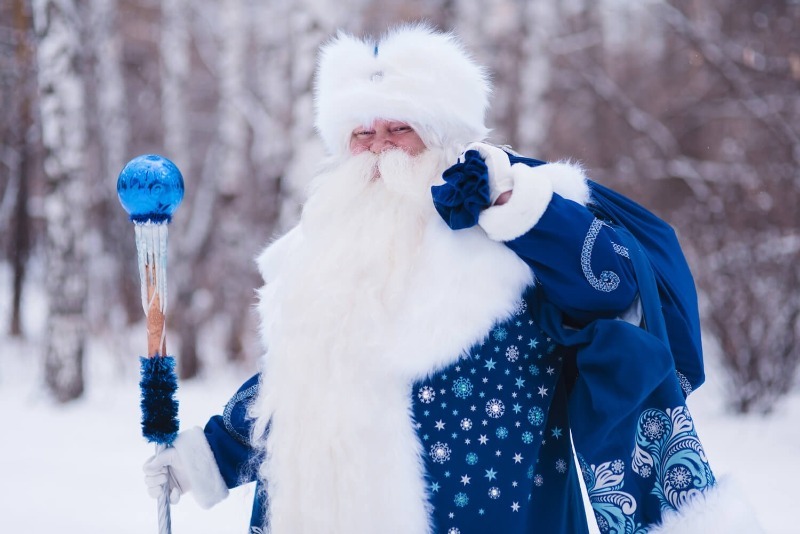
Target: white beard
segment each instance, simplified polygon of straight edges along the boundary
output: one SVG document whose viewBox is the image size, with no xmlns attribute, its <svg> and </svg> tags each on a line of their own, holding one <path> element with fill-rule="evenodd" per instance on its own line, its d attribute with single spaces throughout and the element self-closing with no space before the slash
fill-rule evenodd
<svg viewBox="0 0 800 534">
<path fill-rule="evenodd" d="M 429 150 L 414 159 L 396 149 L 379 157 L 364 152 L 317 178 L 299 225 L 263 253 L 258 262 L 267 283 L 261 291 L 262 336 L 267 350 L 262 369 L 260 394 L 250 411 L 257 418 L 253 442 L 267 453 L 258 473 L 268 492 L 267 526 L 272 534 L 318 533 L 430 532 L 429 515 L 422 451 L 411 416 L 411 385 L 419 378 L 449 364 L 483 338 L 496 321 L 511 315 L 524 288 L 533 282 L 529 268 L 502 244 L 490 241 L 478 227 L 453 233 L 438 217 L 430 199 L 430 189 L 446 166 L 442 151 Z M 269 423 L 267 438 L 258 439 Z"/>
<path fill-rule="evenodd" d="M 414 159 L 401 150 L 393 150 L 377 156 L 367 151 L 352 158 L 338 169 L 320 176 L 313 182 L 311 196 L 304 208 L 301 223 L 308 263 L 298 258 L 298 268 L 308 271 L 300 274 L 298 284 L 293 290 L 308 294 L 309 301 L 322 305 L 328 310 L 326 316 L 314 318 L 316 323 L 331 324 L 327 317 L 341 324 L 341 317 L 348 316 L 348 322 L 357 328 L 364 328 L 358 321 L 380 320 L 392 307 L 398 297 L 402 295 L 404 283 L 417 257 L 426 223 L 437 215 L 430 199 L 430 186 L 445 168 L 440 151 L 429 150 Z M 319 284 L 329 286 L 330 293 L 319 295 Z M 340 331 L 331 333 L 340 337 Z"/>
</svg>

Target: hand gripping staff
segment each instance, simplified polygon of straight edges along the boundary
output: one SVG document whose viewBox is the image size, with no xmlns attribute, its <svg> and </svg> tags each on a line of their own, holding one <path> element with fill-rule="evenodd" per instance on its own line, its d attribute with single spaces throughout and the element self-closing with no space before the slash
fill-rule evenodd
<svg viewBox="0 0 800 534">
<path fill-rule="evenodd" d="M 178 403 L 174 396 L 177 389 L 174 358 L 166 353 L 166 319 L 165 312 L 167 304 L 167 248 L 168 226 L 174 212 L 183 199 L 184 183 L 179 169 L 170 161 L 158 155 L 144 155 L 133 159 L 122 169 L 117 182 L 117 190 L 120 201 L 134 225 L 141 289 L 142 304 L 146 317 L 148 350 L 147 357 L 140 357 L 141 369 L 141 386 L 142 433 L 147 440 L 156 444 L 156 454 L 170 446 L 178 434 Z M 160 534 L 171 534 L 171 526 L 168 487 L 164 486 L 164 491 L 158 500 L 158 522 Z"/>
</svg>

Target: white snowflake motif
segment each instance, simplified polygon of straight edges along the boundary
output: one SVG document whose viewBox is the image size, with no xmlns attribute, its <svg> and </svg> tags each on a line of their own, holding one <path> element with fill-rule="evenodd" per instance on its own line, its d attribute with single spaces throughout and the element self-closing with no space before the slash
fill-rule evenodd
<svg viewBox="0 0 800 534">
<path fill-rule="evenodd" d="M 531 444 L 533 441 L 534 437 L 532 433 L 528 431 L 524 431 L 522 435 L 522 439 L 523 443 L 527 444 Z"/>
<path fill-rule="evenodd" d="M 544 481 L 543 476 L 540 474 L 536 474 L 533 478 L 534 483 L 537 487 L 541 487 L 543 485 Z"/>
<path fill-rule="evenodd" d="M 648 439 L 652 440 L 656 440 L 660 438 L 663 434 L 664 430 L 663 423 L 659 418 L 655 417 L 648 417 L 642 424 L 643 433 Z"/>
<path fill-rule="evenodd" d="M 443 464 L 450 459 L 451 450 L 447 444 L 440 442 L 436 442 L 431 446 L 430 453 L 433 462 L 436 463 Z"/>
<path fill-rule="evenodd" d="M 529 366 L 529 371 L 532 375 L 536 376 L 540 374 L 540 372 L 539 368 L 535 365 L 534 366 L 533 364 Z"/>
<path fill-rule="evenodd" d="M 454 504 L 458 507 L 464 507 L 468 505 L 469 499 L 466 493 L 460 492 L 455 495 L 454 500 Z"/>
<path fill-rule="evenodd" d="M 447 532 L 447 534 L 461 534 L 461 532 L 459 528 L 453 527 L 454 528 L 450 528 Z"/>
<path fill-rule="evenodd" d="M 499 498 L 501 493 L 499 488 L 497 487 L 491 487 L 488 492 L 488 495 L 491 499 L 495 500 Z"/>
<path fill-rule="evenodd" d="M 496 429 L 496 436 L 500 439 L 504 439 L 508 437 L 509 433 L 508 428 L 502 426 Z"/>
<path fill-rule="evenodd" d="M 466 455 L 466 463 L 469 465 L 476 465 L 478 462 L 478 456 L 475 452 L 471 452 Z"/>
<path fill-rule="evenodd" d="M 460 428 L 465 431 L 471 430 L 473 427 L 473 423 L 470 418 L 465 418 L 461 420 L 460 424 Z"/>
<path fill-rule="evenodd" d="M 505 407 L 503 402 L 499 399 L 493 398 L 486 405 L 485 410 L 488 416 L 495 419 L 499 418 L 503 415 L 505 411 Z"/>
<path fill-rule="evenodd" d="M 672 486 L 677 489 L 680 490 L 686 489 L 690 484 L 692 480 L 691 472 L 684 466 L 679 465 L 670 469 L 667 473 L 667 479 Z"/>
<path fill-rule="evenodd" d="M 502 327 L 497 327 L 499 328 L 495 328 L 492 332 L 492 336 L 495 341 L 503 341 L 507 338 L 508 334 L 507 330 L 506 329 Z"/>
<path fill-rule="evenodd" d="M 543 424 L 545 417 L 544 411 L 538 406 L 534 406 L 529 410 L 528 414 L 528 418 L 529 422 L 535 426 L 539 426 Z"/>
<path fill-rule="evenodd" d="M 613 474 L 621 474 L 624 470 L 625 466 L 624 462 L 620 459 L 617 459 L 612 462 L 610 467 Z"/>
<path fill-rule="evenodd" d="M 639 467 L 638 474 L 643 478 L 648 478 L 651 474 L 652 472 L 650 466 L 646 465 L 644 465 Z"/>
<path fill-rule="evenodd" d="M 418 390 L 418 397 L 421 402 L 425 404 L 429 404 L 433 402 L 435 398 L 436 394 L 435 390 L 429 386 L 424 386 Z"/>
<path fill-rule="evenodd" d="M 525 300 L 521 300 L 516 304 L 515 308 L 514 313 L 517 316 L 524 314 L 527 310 L 527 304 Z"/>
<path fill-rule="evenodd" d="M 566 472 L 567 468 L 567 465 L 564 459 L 558 459 L 555 463 L 555 467 L 557 472 L 562 474 Z"/>
<path fill-rule="evenodd" d="M 608 532 L 609 528 L 609 525 L 607 521 L 604 517 L 599 514 L 595 513 L 595 516 L 599 530 L 602 532 Z"/>
<path fill-rule="evenodd" d="M 458 398 L 464 399 L 471 395 L 473 390 L 473 386 L 470 380 L 463 377 L 458 377 L 453 383 L 452 389 L 455 396 Z"/>
<path fill-rule="evenodd" d="M 516 345 L 510 345 L 506 350 L 505 355 L 509 362 L 515 362 L 518 360 L 520 352 Z"/>
</svg>

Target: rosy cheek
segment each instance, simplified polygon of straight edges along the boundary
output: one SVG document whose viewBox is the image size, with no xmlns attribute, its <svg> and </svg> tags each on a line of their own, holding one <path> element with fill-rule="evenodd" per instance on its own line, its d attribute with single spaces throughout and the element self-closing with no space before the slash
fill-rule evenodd
<svg viewBox="0 0 800 534">
<path fill-rule="evenodd" d="M 412 142 L 405 145 L 404 149 L 408 154 L 412 156 L 416 156 L 420 154 L 424 149 L 424 145 L 421 146 L 417 144 Z"/>
<path fill-rule="evenodd" d="M 366 144 L 357 140 L 353 140 L 350 144 L 350 150 L 351 154 L 356 155 L 365 151 L 367 148 Z"/>
</svg>

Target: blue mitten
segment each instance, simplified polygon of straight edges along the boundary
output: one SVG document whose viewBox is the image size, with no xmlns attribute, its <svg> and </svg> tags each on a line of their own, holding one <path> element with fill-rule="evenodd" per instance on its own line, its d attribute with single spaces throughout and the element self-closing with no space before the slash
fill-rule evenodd
<svg viewBox="0 0 800 534">
<path fill-rule="evenodd" d="M 457 230 L 471 227 L 477 224 L 480 213 L 491 205 L 491 198 L 489 178 L 489 169 L 478 151 L 470 150 L 465 153 L 456 164 L 447 169 L 442 176 L 446 184 L 431 187 L 434 205 L 440 215 L 452 230 Z"/>
</svg>

